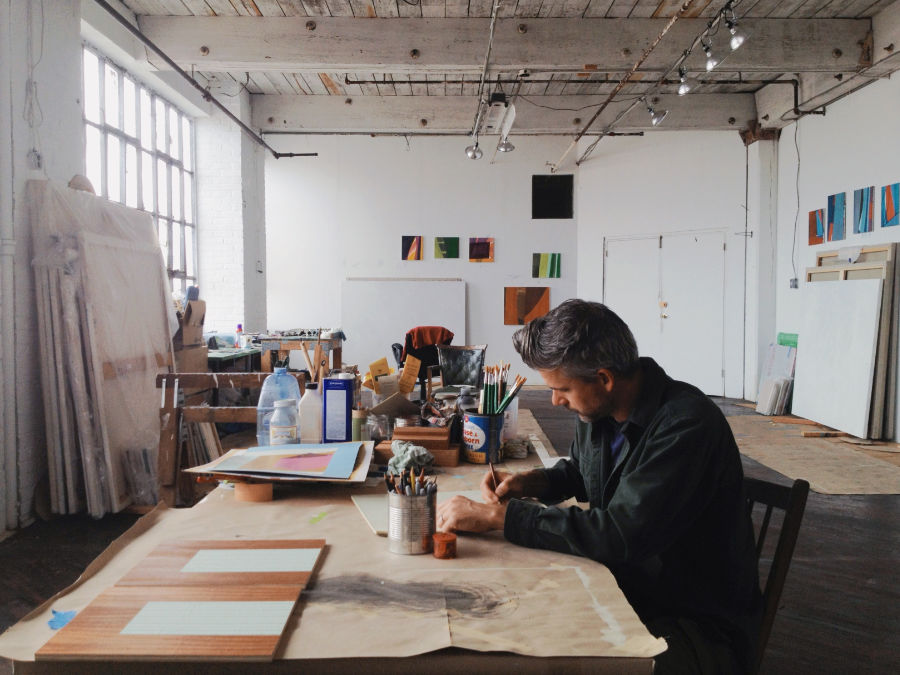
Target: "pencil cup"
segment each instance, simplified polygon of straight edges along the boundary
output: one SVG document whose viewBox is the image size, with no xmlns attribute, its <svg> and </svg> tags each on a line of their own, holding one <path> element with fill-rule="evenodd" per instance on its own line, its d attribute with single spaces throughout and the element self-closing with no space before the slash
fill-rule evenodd
<svg viewBox="0 0 900 675">
<path fill-rule="evenodd" d="M 481 415 L 466 413 L 464 417 L 463 436 L 465 448 L 465 457 L 468 462 L 478 464 L 485 464 L 501 461 L 502 434 L 504 419 L 504 413 L 492 415 Z"/>
<path fill-rule="evenodd" d="M 435 531 L 436 493 L 419 496 L 408 496 L 388 492 L 389 506 L 388 547 L 391 552 L 401 554 L 422 554 L 431 552 L 433 545 L 432 537 Z"/>
</svg>

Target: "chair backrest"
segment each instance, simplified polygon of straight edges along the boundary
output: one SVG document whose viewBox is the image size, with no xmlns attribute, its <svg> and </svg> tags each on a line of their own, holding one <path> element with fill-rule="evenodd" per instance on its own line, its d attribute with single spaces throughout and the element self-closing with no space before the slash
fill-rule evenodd
<svg viewBox="0 0 900 675">
<path fill-rule="evenodd" d="M 404 347 L 401 358 L 404 363 L 406 355 L 412 355 L 421 361 L 418 377 L 420 384 L 420 389 L 424 394 L 428 366 L 435 366 L 439 363 L 437 351 L 437 346 L 444 344 L 449 344 L 455 335 L 446 328 L 438 326 L 419 326 L 407 331 L 404 341 Z"/>
<path fill-rule="evenodd" d="M 487 345 L 469 345 L 465 346 L 437 346 L 438 361 L 441 368 L 441 378 L 443 385 L 470 385 L 478 387 L 482 382 L 484 361 Z"/>
<path fill-rule="evenodd" d="M 764 606 L 756 655 L 751 673 L 756 673 L 760 665 L 773 624 L 801 525 L 810 485 L 806 480 L 798 479 L 789 487 L 754 478 L 744 477 L 744 493 L 751 515 L 755 504 L 763 506 L 763 514 L 756 536 L 756 553 L 758 561 L 762 558 L 773 509 L 785 511 L 767 575 L 761 575 Z"/>
</svg>

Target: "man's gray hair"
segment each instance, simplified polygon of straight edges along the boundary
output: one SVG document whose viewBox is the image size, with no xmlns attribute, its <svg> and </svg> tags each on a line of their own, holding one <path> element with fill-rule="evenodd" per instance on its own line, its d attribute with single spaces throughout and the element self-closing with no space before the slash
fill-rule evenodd
<svg viewBox="0 0 900 675">
<path fill-rule="evenodd" d="M 593 379 L 599 369 L 607 369 L 616 374 L 630 375 L 638 366 L 638 352 L 635 340 L 630 330 L 620 317 L 603 304 L 570 298 L 544 316 L 531 321 L 513 335 L 513 344 L 527 366 L 534 369 L 547 370 L 561 369 L 570 377 Z"/>
</svg>

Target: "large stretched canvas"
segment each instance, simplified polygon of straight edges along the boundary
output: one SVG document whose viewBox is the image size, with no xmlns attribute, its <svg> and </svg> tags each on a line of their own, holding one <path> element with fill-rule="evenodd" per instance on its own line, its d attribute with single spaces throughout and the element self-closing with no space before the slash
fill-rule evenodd
<svg viewBox="0 0 900 675">
<path fill-rule="evenodd" d="M 840 193 L 828 196 L 827 209 L 827 234 L 828 241 L 837 241 L 844 240 L 846 236 L 846 193 Z"/>
<path fill-rule="evenodd" d="M 849 281 L 824 281 L 804 284 L 802 300 L 803 313 L 800 325 L 792 410 L 795 414 L 861 438 L 867 438 L 881 303 L 882 279 L 860 279 Z"/>
<path fill-rule="evenodd" d="M 547 314 L 550 308 L 549 296 L 550 292 L 549 287 L 504 287 L 504 325 L 523 325 L 534 319 Z"/>
<path fill-rule="evenodd" d="M 870 186 L 863 188 L 854 190 L 853 219 L 853 229 L 854 233 L 864 233 L 873 231 L 874 217 L 874 186 Z"/>
</svg>

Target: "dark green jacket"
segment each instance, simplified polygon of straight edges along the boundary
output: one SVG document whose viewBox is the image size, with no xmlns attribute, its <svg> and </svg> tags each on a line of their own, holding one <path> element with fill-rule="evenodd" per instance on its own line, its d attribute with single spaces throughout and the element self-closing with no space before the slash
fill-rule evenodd
<svg viewBox="0 0 900 675">
<path fill-rule="evenodd" d="M 660 617 L 684 617 L 697 621 L 707 635 L 731 643 L 740 661 L 749 662 L 756 640 L 761 603 L 751 521 L 742 497 L 743 473 L 739 453 L 730 427 L 715 403 L 693 386 L 670 379 L 652 359 L 641 358 L 643 383 L 636 407 L 622 427 L 626 440 L 614 465 L 609 451 L 616 424 L 611 418 L 592 424 L 579 421 L 570 457 L 545 470 L 551 489 L 539 498 L 549 505 L 572 497 L 589 504 L 590 509 L 551 507 L 523 500 L 510 501 L 503 530 L 507 539 L 517 544 L 589 557 L 608 566 L 640 618 L 646 623 Z"/>
</svg>

